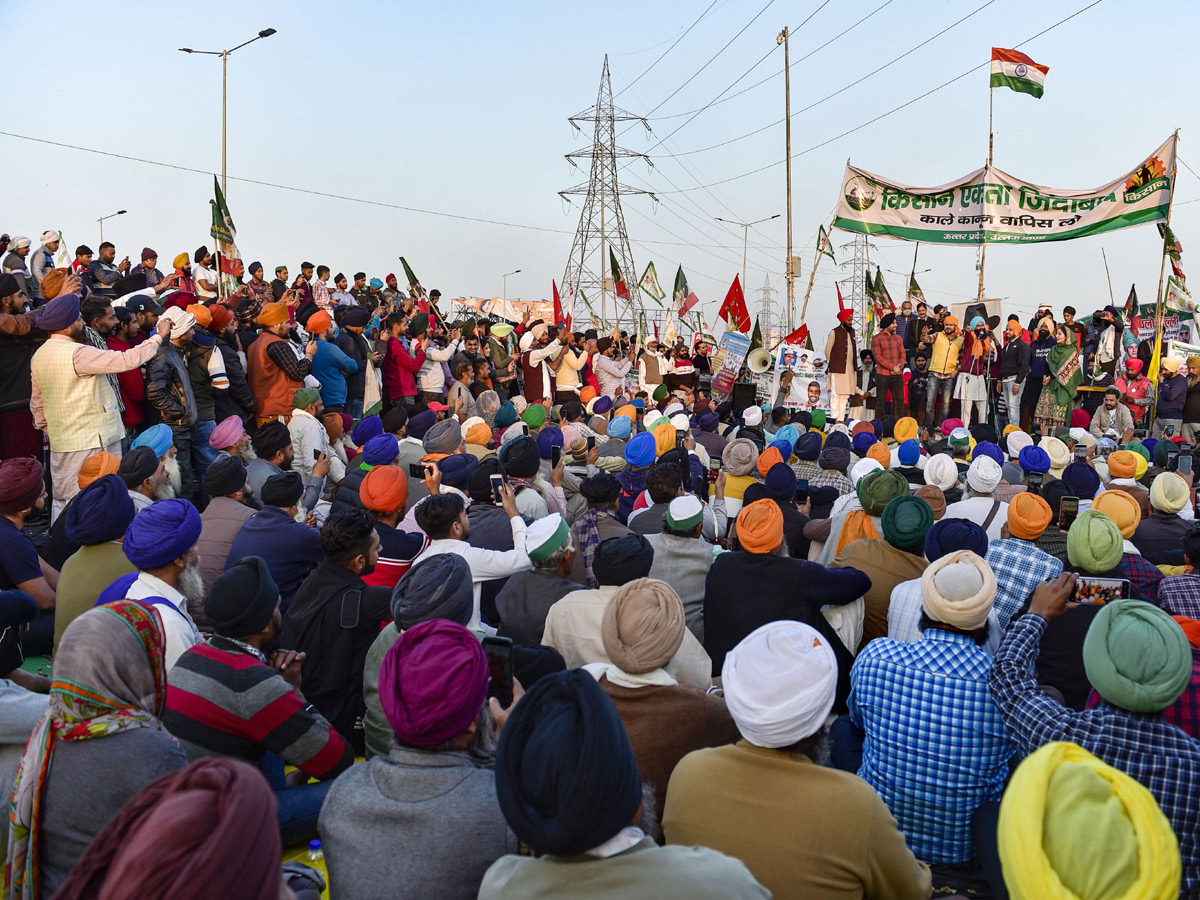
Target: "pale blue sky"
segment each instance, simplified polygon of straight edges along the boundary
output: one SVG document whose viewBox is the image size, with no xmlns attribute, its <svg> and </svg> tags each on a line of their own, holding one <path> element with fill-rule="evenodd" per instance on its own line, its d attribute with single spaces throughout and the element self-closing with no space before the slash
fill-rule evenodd
<svg viewBox="0 0 1200 900">
<path fill-rule="evenodd" d="M 984 4 L 983 0 L 836 0 L 799 27 L 821 0 L 774 2 L 763 0 L 720 0 L 653 69 L 627 88 L 712 2 L 425 3 L 208 2 L 202 5 L 118 2 L 0 5 L 0 43 L 10 98 L 2 130 L 216 173 L 220 165 L 220 60 L 179 53 L 176 48 L 222 49 L 273 26 L 279 34 L 238 51 L 230 60 L 229 175 L 340 195 L 530 226 L 539 230 L 480 224 L 230 181 L 229 201 L 244 256 L 295 270 L 302 259 L 382 277 L 406 255 L 425 285 L 446 295 L 497 296 L 506 271 L 510 297 L 548 298 L 551 278 L 560 279 L 580 212 L 555 193 L 581 180 L 562 155 L 586 142 L 565 120 L 593 103 L 604 54 L 608 52 L 619 106 L 651 116 L 652 137 L 637 125 L 620 139 L 630 149 L 651 151 L 656 169 L 633 163 L 623 177 L 660 195 L 661 204 L 633 196 L 624 205 L 638 273 L 652 258 L 665 288 L 682 263 L 710 321 L 742 261 L 742 231 L 713 221 L 716 216 L 746 221 L 785 212 L 783 165 L 711 189 L 696 189 L 783 159 L 782 53 L 774 38 L 784 24 L 792 27 L 792 110 L 811 105 L 898 56 Z M 1182 158 L 1200 171 L 1193 87 L 1199 79 L 1196 7 L 1182 1 L 1146 6 L 1107 0 L 1020 49 L 1050 68 L 1043 100 L 1000 90 L 996 95 L 996 165 L 1015 175 L 1051 187 L 1092 188 L 1124 174 L 1179 126 Z M 62 228 L 69 244 L 98 244 L 97 217 L 125 207 L 129 214 L 105 222 L 105 236 L 136 261 L 144 244 L 158 249 L 164 269 L 175 254 L 208 242 L 210 177 L 0 136 L 6 186 L 0 230 L 36 237 L 45 228 Z M 917 186 L 945 183 L 983 164 L 987 148 L 987 72 L 984 68 L 907 108 L 793 160 L 794 242 L 802 248 L 833 209 L 845 161 Z M 1089 0 L 996 1 L 897 63 L 792 119 L 793 153 L 824 143 L 988 59 L 991 45 L 1012 47 L 1086 5 Z M 1054 245 L 991 248 L 986 291 L 1025 315 L 1043 300 L 1088 311 L 1109 299 L 1100 248 L 1106 248 L 1118 305 L 1135 280 L 1144 300 L 1154 297 L 1161 245 L 1152 226 Z M 930 301 L 955 302 L 975 295 L 974 249 L 922 247 L 918 275 Z M 752 312 L 766 274 L 783 294 L 784 217 L 751 230 L 747 286 Z M 1200 267 L 1200 203 L 1200 179 L 1179 167 L 1176 221 L 1186 272 Z M 821 268 L 807 318 L 815 336 L 833 322 L 833 279 L 849 280 L 849 269 Z M 876 254 L 895 298 L 911 265 L 913 245 L 880 239 Z M 766 83 L 687 120 L 766 55 L 733 91 L 773 75 Z M 690 154 L 764 126 L 763 132 L 716 149 Z M 797 312 L 813 257 L 810 248 L 797 289 Z M 815 49 L 872 12 L 869 19 L 823 49 Z"/>
</svg>

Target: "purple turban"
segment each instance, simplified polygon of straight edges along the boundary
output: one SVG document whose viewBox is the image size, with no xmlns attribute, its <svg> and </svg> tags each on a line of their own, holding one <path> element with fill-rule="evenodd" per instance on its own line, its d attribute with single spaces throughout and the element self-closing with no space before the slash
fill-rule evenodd
<svg viewBox="0 0 1200 900">
<path fill-rule="evenodd" d="M 78 320 L 80 313 L 80 297 L 77 293 L 59 295 L 35 311 L 35 323 L 37 327 L 45 331 L 52 332 L 68 329 Z"/>
<path fill-rule="evenodd" d="M 550 460 L 552 447 L 556 446 L 561 448 L 564 444 L 562 430 L 557 426 L 544 426 L 538 433 L 536 439 L 540 458 L 546 460 Z"/>
<path fill-rule="evenodd" d="M 33 506 L 36 502 L 44 489 L 42 464 L 31 457 L 17 457 L 0 463 L 0 513 L 18 513 Z"/>
<path fill-rule="evenodd" d="M 180 498 L 173 498 L 154 502 L 137 513 L 127 529 L 122 547 L 129 561 L 140 570 L 159 568 L 184 555 L 196 545 L 202 526 L 200 514 L 191 502 Z"/>
</svg>

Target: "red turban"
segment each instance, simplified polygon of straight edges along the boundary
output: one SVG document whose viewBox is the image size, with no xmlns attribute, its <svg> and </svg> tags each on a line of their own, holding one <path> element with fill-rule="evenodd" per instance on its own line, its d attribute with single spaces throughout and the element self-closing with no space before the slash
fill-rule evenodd
<svg viewBox="0 0 1200 900">
<path fill-rule="evenodd" d="M 211 316 L 211 322 L 208 329 L 214 334 L 218 334 L 226 328 L 233 320 L 233 313 L 228 306 L 218 303 L 208 308 Z"/>
<path fill-rule="evenodd" d="M 28 457 L 20 457 L 7 460 L 0 464 L 0 514 L 17 513 L 30 508 L 34 505 L 44 490 L 42 465 L 35 459 Z"/>
</svg>

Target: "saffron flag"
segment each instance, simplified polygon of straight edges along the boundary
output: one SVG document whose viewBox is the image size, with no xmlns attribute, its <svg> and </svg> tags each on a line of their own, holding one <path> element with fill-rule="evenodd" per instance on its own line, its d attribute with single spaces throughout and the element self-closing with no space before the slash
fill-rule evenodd
<svg viewBox="0 0 1200 900">
<path fill-rule="evenodd" d="M 649 262 L 639 284 L 641 290 L 657 301 L 661 308 L 662 302 L 666 295 L 659 284 L 653 262 Z"/>
<path fill-rule="evenodd" d="M 677 271 L 674 284 L 673 299 L 678 311 L 678 315 L 682 317 L 699 302 L 697 296 L 690 291 L 685 274 L 680 266 Z"/>
<path fill-rule="evenodd" d="M 823 226 L 819 226 L 817 251 L 819 256 L 823 254 L 836 264 L 836 260 L 832 251 L 829 235 Z"/>
<path fill-rule="evenodd" d="M 999 48 L 992 48 L 990 88 L 1007 87 L 1015 91 L 1029 94 L 1040 99 L 1043 95 L 1045 79 L 1050 67 L 1036 63 L 1028 56 L 1017 51 Z"/>
<path fill-rule="evenodd" d="M 739 277 L 735 275 L 733 282 L 718 312 L 718 317 L 722 318 L 726 323 L 728 330 L 746 333 L 750 327 L 750 319 Z"/>
<path fill-rule="evenodd" d="M 610 263 L 616 297 L 628 300 L 632 298 L 623 276 L 612 248 L 610 245 L 609 249 Z"/>
</svg>

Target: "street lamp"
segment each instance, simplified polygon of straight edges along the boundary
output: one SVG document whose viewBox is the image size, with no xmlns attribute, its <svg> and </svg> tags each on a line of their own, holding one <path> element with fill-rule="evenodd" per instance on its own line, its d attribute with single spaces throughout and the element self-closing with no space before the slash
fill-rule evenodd
<svg viewBox="0 0 1200 900">
<path fill-rule="evenodd" d="M 502 276 L 503 286 L 503 299 L 506 303 L 507 299 L 507 295 L 506 282 L 507 277 L 520 273 L 523 270 L 518 269 L 506 274 Z"/>
<path fill-rule="evenodd" d="M 101 217 L 97 220 L 100 228 L 100 242 L 104 243 L 103 232 L 103 221 L 106 219 L 121 215 L 126 214 L 126 210 L 122 209 L 114 213 Z"/>
<path fill-rule="evenodd" d="M 222 194 L 227 194 L 226 173 L 226 137 L 227 131 L 226 122 L 227 100 L 227 61 L 230 54 L 243 47 L 260 39 L 266 38 L 275 34 L 276 30 L 272 28 L 262 30 L 253 38 L 228 50 L 220 51 L 213 51 L 195 50 L 191 48 L 178 48 L 183 52 L 190 54 L 213 55 L 222 57 L 222 137 L 221 184 Z"/>
<path fill-rule="evenodd" d="M 728 224 L 733 224 L 744 228 L 744 249 L 743 256 L 742 287 L 745 288 L 746 276 L 746 263 L 748 239 L 748 229 L 753 226 L 768 221 L 779 218 L 781 214 L 775 214 L 775 215 L 748 223 L 744 223 L 726 219 L 719 217 L 715 217 L 715 220 Z"/>
</svg>

